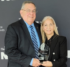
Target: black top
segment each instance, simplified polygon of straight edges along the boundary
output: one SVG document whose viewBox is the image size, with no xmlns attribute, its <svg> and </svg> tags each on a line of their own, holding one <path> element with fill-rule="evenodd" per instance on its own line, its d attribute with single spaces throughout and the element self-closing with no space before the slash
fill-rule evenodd
<svg viewBox="0 0 70 67">
<path fill-rule="evenodd" d="M 50 47 L 51 45 L 52 40 L 56 37 L 56 36 L 55 32 L 54 34 L 49 40 L 46 38 L 45 44 Z"/>
<path fill-rule="evenodd" d="M 48 60 L 49 61 L 51 61 L 53 65 L 53 67 L 67 67 L 66 63 L 67 59 L 67 41 L 66 37 L 54 34 L 48 41 L 46 37 L 46 39 L 45 43 L 47 47 L 48 45 L 50 48 L 50 54 Z M 43 67 L 45 66 L 40 66 Z"/>
</svg>

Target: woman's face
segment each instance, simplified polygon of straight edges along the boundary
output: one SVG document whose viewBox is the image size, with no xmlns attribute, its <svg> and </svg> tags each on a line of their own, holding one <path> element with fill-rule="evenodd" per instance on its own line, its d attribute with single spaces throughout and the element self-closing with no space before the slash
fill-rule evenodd
<svg viewBox="0 0 70 67">
<path fill-rule="evenodd" d="M 46 35 L 50 35 L 54 34 L 54 32 L 55 26 L 52 20 L 50 19 L 46 19 L 45 22 L 44 22 L 42 27 L 44 32 L 45 32 Z"/>
</svg>

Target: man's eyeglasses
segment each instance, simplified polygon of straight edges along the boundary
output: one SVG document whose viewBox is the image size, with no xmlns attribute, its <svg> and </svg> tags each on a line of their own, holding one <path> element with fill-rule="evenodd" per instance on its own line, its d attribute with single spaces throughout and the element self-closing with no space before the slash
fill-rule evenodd
<svg viewBox="0 0 70 67">
<path fill-rule="evenodd" d="M 22 9 L 28 13 L 32 12 L 33 13 L 37 13 L 37 11 L 35 10 L 26 10 Z"/>
</svg>

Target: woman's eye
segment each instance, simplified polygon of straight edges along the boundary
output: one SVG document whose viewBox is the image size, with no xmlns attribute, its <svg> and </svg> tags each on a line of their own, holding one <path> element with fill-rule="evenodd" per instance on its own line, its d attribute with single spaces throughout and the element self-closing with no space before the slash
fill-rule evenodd
<svg viewBox="0 0 70 67">
<path fill-rule="evenodd" d="M 43 25 L 46 26 L 48 25 Z"/>
</svg>

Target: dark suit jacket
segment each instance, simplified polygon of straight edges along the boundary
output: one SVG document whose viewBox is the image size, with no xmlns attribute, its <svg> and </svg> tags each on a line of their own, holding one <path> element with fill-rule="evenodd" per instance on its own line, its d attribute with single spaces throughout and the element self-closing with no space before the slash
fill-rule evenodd
<svg viewBox="0 0 70 67">
<path fill-rule="evenodd" d="M 18 21 L 14 23 L 13 23 L 8 26 L 5 38 L 5 52 L 8 56 L 8 67 L 30 67 L 30 65 L 29 65 L 32 58 L 35 58 L 35 52 L 31 38 L 27 28 L 26 25 L 22 19 Z M 34 24 L 36 28 L 40 41 L 41 41 L 40 27 L 37 23 L 34 22 Z"/>
<path fill-rule="evenodd" d="M 67 67 L 66 63 L 67 59 L 67 42 L 66 37 L 62 36 L 55 35 L 51 41 L 50 46 L 51 44 L 50 49 L 50 54 L 48 60 L 52 62 L 53 63 L 53 67 Z M 45 41 L 45 43 L 46 43 L 46 42 Z"/>
</svg>

